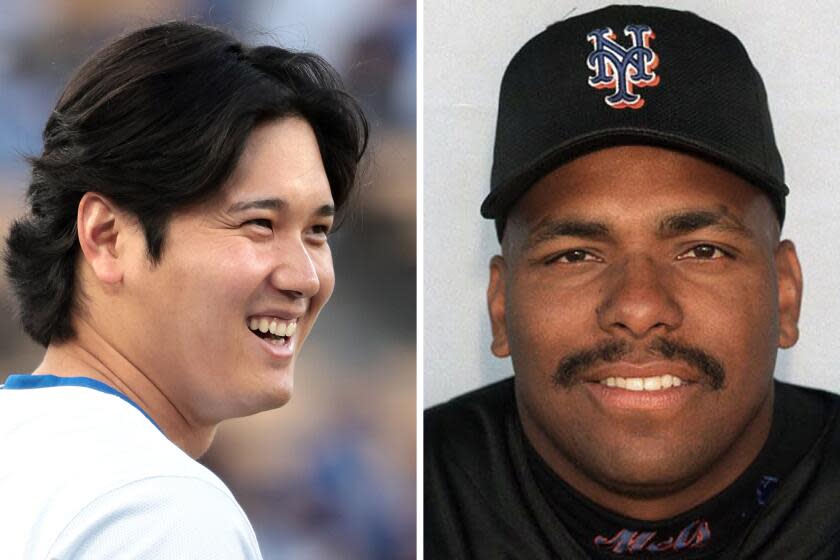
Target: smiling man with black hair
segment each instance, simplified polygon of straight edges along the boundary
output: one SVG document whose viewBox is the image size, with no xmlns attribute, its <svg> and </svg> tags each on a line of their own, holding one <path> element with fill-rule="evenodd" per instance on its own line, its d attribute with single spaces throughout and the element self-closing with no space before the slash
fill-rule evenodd
<svg viewBox="0 0 840 560">
<path fill-rule="evenodd" d="M 328 235 L 350 195 L 367 139 L 367 123 L 356 102 L 344 92 L 336 72 L 318 56 L 267 46 L 247 48 L 220 30 L 176 21 L 132 32 L 93 55 L 68 83 L 45 127 L 43 154 L 31 159 L 32 178 L 28 193 L 29 212 L 11 226 L 4 258 L 27 334 L 47 348 L 44 359 L 32 375 L 11 375 L 0 392 L 0 517 L 2 558 L 260 558 L 251 524 L 225 485 L 194 459 L 208 450 L 219 422 L 283 406 L 291 396 L 295 362 L 302 345 L 333 289 L 334 277 Z"/>
<path fill-rule="evenodd" d="M 773 377 L 777 351 L 797 343 L 803 277 L 793 243 L 780 239 L 788 189 L 773 134 L 763 83 L 738 39 L 720 27 L 687 12 L 635 6 L 613 6 L 556 23 L 529 41 L 513 58 L 502 79 L 490 194 L 482 204 L 482 215 L 495 221 L 502 254 L 492 258 L 487 296 L 495 356 L 511 358 L 515 376 L 427 410 L 425 420 L 425 549 L 427 558 L 536 559 L 685 558 L 833 559 L 840 556 L 840 400 L 837 395 L 778 382 Z M 715 87 L 697 87 L 700 67 L 704 81 Z"/>
</svg>

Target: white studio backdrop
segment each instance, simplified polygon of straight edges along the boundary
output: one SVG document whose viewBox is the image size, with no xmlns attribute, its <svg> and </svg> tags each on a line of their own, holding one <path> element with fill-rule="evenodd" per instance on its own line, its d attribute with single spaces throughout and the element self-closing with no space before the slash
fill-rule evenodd
<svg viewBox="0 0 840 560">
<path fill-rule="evenodd" d="M 499 83 L 511 56 L 527 41 L 553 22 L 575 15 L 620 2 L 533 0 L 526 2 L 457 1 L 424 3 L 424 100 L 424 406 L 430 406 L 512 374 L 511 361 L 494 358 L 489 351 L 490 333 L 485 300 L 489 258 L 499 251 L 492 222 L 480 217 L 479 206 L 489 188 Z M 733 2 L 676 0 L 650 4 L 692 11 L 732 31 L 742 41 L 763 78 L 768 94 L 777 142 L 785 164 L 786 181 L 791 190 L 783 236 L 796 242 L 805 277 L 800 342 L 792 349 L 780 352 L 775 376 L 786 381 L 840 392 L 840 278 L 840 126 L 840 74 L 835 67 L 840 58 L 839 3 L 795 3 L 788 0 L 756 0 Z M 697 87 L 714 87 L 700 81 Z"/>
</svg>

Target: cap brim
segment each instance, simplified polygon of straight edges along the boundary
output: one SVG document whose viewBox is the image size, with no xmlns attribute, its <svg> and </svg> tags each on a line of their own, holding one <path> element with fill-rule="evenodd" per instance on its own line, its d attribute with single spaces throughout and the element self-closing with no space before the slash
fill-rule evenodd
<svg viewBox="0 0 840 560">
<path fill-rule="evenodd" d="M 503 220 L 511 208 L 532 185 L 561 165 L 576 158 L 599 149 L 620 145 L 651 145 L 674 149 L 696 155 L 728 169 L 763 190 L 770 196 L 778 215 L 780 224 L 784 221 L 785 206 L 784 201 L 789 191 L 788 187 L 760 169 L 729 157 L 725 153 L 710 146 L 682 136 L 637 128 L 616 128 L 603 130 L 571 139 L 541 155 L 522 167 L 519 171 L 499 181 L 481 204 L 481 216 L 490 219 Z"/>
</svg>

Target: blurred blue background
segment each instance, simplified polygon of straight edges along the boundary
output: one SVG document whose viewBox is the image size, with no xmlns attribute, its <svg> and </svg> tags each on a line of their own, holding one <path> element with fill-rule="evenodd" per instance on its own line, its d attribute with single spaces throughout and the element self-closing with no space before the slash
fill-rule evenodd
<svg viewBox="0 0 840 560">
<path fill-rule="evenodd" d="M 40 153 L 42 128 L 65 82 L 82 60 L 111 38 L 132 29 L 171 19 L 187 19 L 221 26 L 248 44 L 273 44 L 320 53 L 342 73 L 350 90 L 362 101 L 372 125 L 371 146 L 359 206 L 332 240 L 338 287 L 310 337 L 296 369 L 294 399 L 282 409 L 223 423 L 211 450 L 201 460 L 229 485 L 254 525 L 265 558 L 401 559 L 415 557 L 415 356 L 416 287 L 415 218 L 416 8 L 413 0 L 242 0 L 238 1 L 178 0 L 31 0 L 27 2 L 0 0 L 0 229 L 5 239 L 11 220 L 22 212 L 29 172 L 21 156 Z M 43 351 L 23 334 L 14 317 L 14 305 L 4 276 L 0 281 L 0 382 L 11 373 L 29 373 L 40 361 Z"/>
</svg>

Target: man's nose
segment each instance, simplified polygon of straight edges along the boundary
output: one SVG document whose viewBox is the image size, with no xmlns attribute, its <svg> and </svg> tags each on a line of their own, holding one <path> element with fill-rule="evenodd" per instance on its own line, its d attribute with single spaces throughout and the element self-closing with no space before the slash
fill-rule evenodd
<svg viewBox="0 0 840 560">
<path fill-rule="evenodd" d="M 292 298 L 309 298 L 317 294 L 320 288 L 320 280 L 317 267 L 306 245 L 300 240 L 293 243 L 286 243 L 277 249 L 277 262 L 272 271 L 270 278 L 273 287 Z"/>
<path fill-rule="evenodd" d="M 657 333 L 665 334 L 679 327 L 683 319 L 682 309 L 674 298 L 667 266 L 657 263 L 651 256 L 641 255 L 630 255 L 621 262 L 612 265 L 601 303 L 597 310 L 599 326 L 611 334 L 638 339 Z"/>
</svg>

